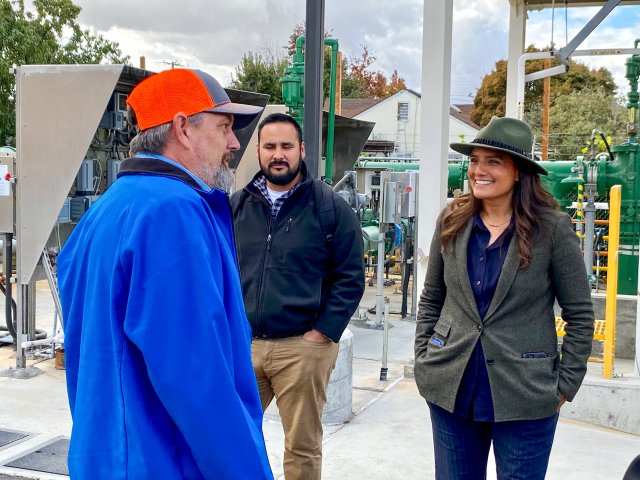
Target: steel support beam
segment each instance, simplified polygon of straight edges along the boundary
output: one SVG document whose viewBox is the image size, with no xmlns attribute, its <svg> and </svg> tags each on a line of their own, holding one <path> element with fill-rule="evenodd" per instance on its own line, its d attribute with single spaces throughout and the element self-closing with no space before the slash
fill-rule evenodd
<svg viewBox="0 0 640 480">
<path fill-rule="evenodd" d="M 524 4 L 522 0 L 509 0 L 510 8 L 508 43 L 507 82 L 506 107 L 505 116 L 514 118 L 518 118 L 518 91 L 519 87 L 518 66 L 519 58 L 523 54 L 525 46 L 525 41 L 526 19 L 527 13 Z"/>
<path fill-rule="evenodd" d="M 321 157 L 322 137 L 322 96 L 324 36 L 324 24 L 325 0 L 306 0 L 305 67 L 304 100 L 304 139 L 306 151 L 306 162 L 308 169 L 309 178 L 319 178 L 319 164 Z"/>
<path fill-rule="evenodd" d="M 604 5 L 568 44 L 557 52 L 556 57 L 566 61 L 578 47 L 591 33 L 611 12 L 620 2 L 622 0 L 609 0 Z"/>
</svg>

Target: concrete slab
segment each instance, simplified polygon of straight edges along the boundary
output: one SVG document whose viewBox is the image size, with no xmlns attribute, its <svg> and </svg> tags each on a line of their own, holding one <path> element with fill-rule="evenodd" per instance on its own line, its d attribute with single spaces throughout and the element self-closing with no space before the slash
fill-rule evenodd
<svg viewBox="0 0 640 480">
<path fill-rule="evenodd" d="M 603 363 L 589 362 L 587 374 L 578 393 L 572 402 L 566 404 L 561 411 L 561 416 L 633 434 L 640 435 L 640 378 L 634 376 L 633 360 L 623 359 L 615 359 L 614 379 L 606 379 L 602 377 Z"/>
<path fill-rule="evenodd" d="M 396 387 L 385 394 L 325 443 L 324 452 L 323 478 L 330 480 L 346 479 L 353 480 L 388 479 L 421 480 L 434 478 L 433 449 L 430 421 L 426 404 L 418 394 L 414 381 L 404 379 Z M 640 437 L 571 420 L 560 419 L 552 453 L 547 478 L 569 480 L 598 478 L 607 479 L 620 479 L 630 462 L 640 451 Z M 495 464 L 491 458 L 489 465 L 488 479 L 496 479 Z"/>
<path fill-rule="evenodd" d="M 382 331 L 350 326 L 353 335 L 353 418 L 343 425 L 326 427 L 324 438 L 324 480 L 427 479 L 434 478 L 432 438 L 428 410 L 425 403 L 418 393 L 414 381 L 403 377 L 405 363 L 412 357 L 415 323 L 401 320 L 395 313 L 390 316 L 393 327 L 389 331 L 388 382 L 379 381 L 382 353 Z M 0 465 L 4 465 L 11 460 L 54 438 L 70 435 L 71 423 L 67 401 L 64 371 L 55 370 L 53 360 L 31 357 L 27 364 L 43 370 L 43 374 L 28 380 L 0 377 L 0 428 L 31 433 L 27 439 L 0 451 Z M 620 479 L 628 464 L 640 451 L 640 437 L 561 417 L 547 478 L 564 480 L 597 478 Z M 620 377 L 610 381 L 601 380 L 601 364 L 590 364 L 585 386 L 574 403 L 563 409 L 563 416 L 595 396 L 588 391 L 589 385 L 601 385 L 611 389 L 640 384 L 640 380 L 632 375 L 633 369 L 631 363 L 617 360 L 615 370 Z M 263 427 L 271 465 L 277 479 L 282 479 L 282 456 L 284 437 L 276 408 L 272 405 L 266 412 Z M 53 304 L 46 284 L 39 283 L 37 289 L 39 312 L 37 327 L 52 334 Z M 43 480 L 60 480 L 68 477 L 21 471 L 0 466 L 0 479 L 37 478 Z M 0 347 L 0 371 L 15 365 L 14 351 L 8 346 Z M 401 296 L 395 292 L 396 285 L 384 289 L 391 302 L 391 312 L 399 312 Z M 375 305 L 375 289 L 368 288 L 362 303 L 367 308 Z M 491 460 L 489 479 L 495 478 L 495 468 Z M 602 422 L 608 426 L 616 425 L 607 417 Z M 624 411 L 634 410 L 636 403 L 625 406 Z"/>
</svg>

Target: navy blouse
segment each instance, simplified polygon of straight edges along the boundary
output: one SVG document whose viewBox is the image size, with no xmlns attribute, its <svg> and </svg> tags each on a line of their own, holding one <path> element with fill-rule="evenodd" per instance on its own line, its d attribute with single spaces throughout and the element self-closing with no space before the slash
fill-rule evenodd
<svg viewBox="0 0 640 480">
<path fill-rule="evenodd" d="M 478 213 L 476 213 L 468 245 L 467 256 L 467 266 L 469 278 L 480 317 L 483 321 L 492 300 L 513 234 L 513 220 L 500 236 L 489 247 L 490 233 Z M 478 341 L 464 372 L 457 395 L 454 413 L 470 420 L 479 421 L 494 421 L 493 405 L 486 363 L 481 343 Z"/>
</svg>

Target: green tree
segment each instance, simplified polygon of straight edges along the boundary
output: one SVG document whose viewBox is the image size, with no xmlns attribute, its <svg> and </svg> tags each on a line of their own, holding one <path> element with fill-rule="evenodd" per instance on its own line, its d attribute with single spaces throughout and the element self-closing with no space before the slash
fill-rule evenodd
<svg viewBox="0 0 640 480">
<path fill-rule="evenodd" d="M 15 78 L 8 70 L 14 65 L 39 64 L 89 64 L 105 62 L 112 63 L 128 63 L 129 58 L 123 55 L 117 43 L 106 40 L 100 35 L 92 34 L 89 30 L 81 28 L 77 21 L 81 8 L 73 4 L 71 0 L 32 0 L 33 9 L 26 10 L 24 0 L 0 0 L 0 69 L 0 144 L 15 144 Z"/>
<path fill-rule="evenodd" d="M 264 93 L 270 95 L 269 103 L 276 104 L 283 104 L 281 84 L 279 80 L 284 74 L 284 70 L 288 64 L 287 59 L 280 59 L 268 50 L 264 55 L 250 51 L 244 54 L 240 64 L 236 67 L 235 76 L 233 76 L 230 86 L 237 89 L 255 92 Z"/>
<path fill-rule="evenodd" d="M 616 143 L 622 140 L 626 131 L 626 111 L 615 96 L 607 93 L 605 89 L 601 87 L 587 89 L 576 90 L 557 97 L 553 105 L 550 109 L 550 131 L 554 133 L 550 137 L 550 148 L 553 153 L 553 157 L 560 160 L 567 160 L 589 152 L 593 129 L 601 131 Z M 606 149 L 599 135 L 595 139 L 596 152 L 602 151 Z"/>
<path fill-rule="evenodd" d="M 384 98 L 406 88 L 404 80 L 395 69 L 388 79 L 383 72 L 371 70 L 372 65 L 376 62 L 376 57 L 370 54 L 365 44 L 360 55 L 351 59 L 343 56 L 342 63 L 342 98 Z M 329 93 L 331 60 L 330 48 L 326 46 L 324 54 L 324 72 L 323 87 L 325 99 Z M 303 24 L 297 24 L 290 36 L 287 47 L 289 55 L 295 54 L 296 40 L 301 35 L 305 35 L 305 28 Z M 324 38 L 332 38 L 331 32 L 325 31 Z"/>
<path fill-rule="evenodd" d="M 329 97 L 331 72 L 331 48 L 325 45 L 323 59 L 323 101 Z M 305 25 L 302 23 L 298 23 L 294 28 L 292 33 L 289 38 L 286 48 L 289 57 L 292 58 L 296 50 L 296 42 L 300 36 L 305 36 Z M 341 66 L 343 81 L 342 90 L 344 93 L 344 76 L 346 72 L 346 60 L 343 56 Z M 333 38 L 331 32 L 325 31 L 323 39 Z"/>
<path fill-rule="evenodd" d="M 603 68 L 595 70 L 589 69 L 586 65 L 570 59 L 568 71 L 564 74 L 551 77 L 551 102 L 552 106 L 555 100 L 571 92 L 601 88 L 607 96 L 615 94 L 616 87 L 611 74 L 607 69 Z M 474 108 L 471 115 L 472 120 L 481 126 L 486 125 L 493 115 L 504 116 L 506 107 L 506 94 L 507 60 L 498 60 L 493 71 L 485 76 L 476 94 L 474 101 Z M 536 110 L 542 105 L 543 83 L 542 79 L 532 82 L 527 82 L 525 86 L 525 113 Z M 544 59 L 527 61 L 525 68 L 526 73 L 536 72 L 544 69 Z M 541 50 L 531 46 L 527 48 L 527 52 L 536 52 Z M 552 59 L 551 67 L 559 65 L 559 61 Z"/>
<path fill-rule="evenodd" d="M 280 80 L 284 73 L 284 69 L 290 65 L 290 58 L 295 52 L 296 41 L 300 35 L 304 35 L 305 31 L 303 24 L 297 24 L 294 29 L 285 48 L 290 57 L 282 60 L 268 45 L 262 50 L 266 53 L 255 53 L 250 51 L 244 54 L 240 63 L 237 67 L 230 83 L 231 87 L 254 92 L 265 93 L 270 95 L 269 103 L 279 104 L 283 103 Z M 406 88 L 404 79 L 395 70 L 388 79 L 381 71 L 374 71 L 370 68 L 376 59 L 369 53 L 368 48 L 364 46 L 361 55 L 351 60 L 343 56 L 342 65 L 342 98 L 384 98 Z M 328 98 L 330 87 L 331 49 L 326 47 L 324 53 L 323 90 L 324 98 Z M 324 38 L 331 38 L 330 32 L 325 32 Z"/>
</svg>

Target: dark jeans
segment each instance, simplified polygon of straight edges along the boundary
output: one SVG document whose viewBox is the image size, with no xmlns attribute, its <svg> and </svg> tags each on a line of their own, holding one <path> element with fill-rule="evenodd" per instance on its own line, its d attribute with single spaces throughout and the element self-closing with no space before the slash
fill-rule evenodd
<svg viewBox="0 0 640 480">
<path fill-rule="evenodd" d="M 558 417 L 557 413 L 545 419 L 499 422 L 482 422 L 470 420 L 449 412 L 433 404 L 429 404 L 434 441 L 436 480 L 485 480 L 490 447 L 492 442 L 494 451 L 498 480 L 543 480 L 546 472 Z"/>
</svg>

